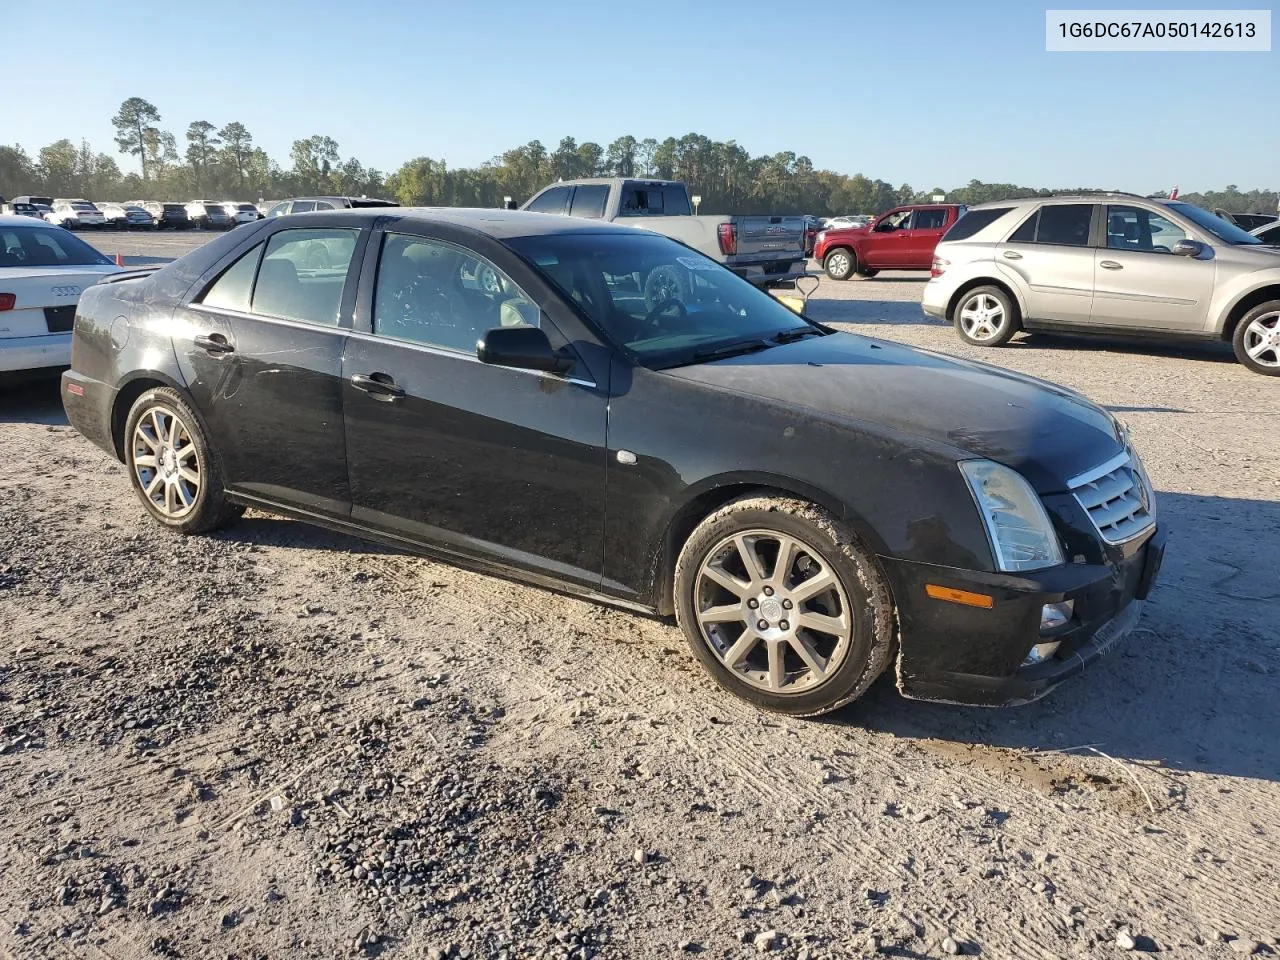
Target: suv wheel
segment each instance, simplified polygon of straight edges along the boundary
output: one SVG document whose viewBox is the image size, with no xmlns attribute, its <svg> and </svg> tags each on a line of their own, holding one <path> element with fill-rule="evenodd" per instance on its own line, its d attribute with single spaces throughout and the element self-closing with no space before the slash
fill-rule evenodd
<svg viewBox="0 0 1280 960">
<path fill-rule="evenodd" d="M 1232 339 L 1234 353 L 1239 362 L 1254 372 L 1266 375 L 1280 376 L 1280 301 L 1270 301 L 1259 305 L 1248 312 L 1237 324 Z"/>
<path fill-rule="evenodd" d="M 829 251 L 824 260 L 824 270 L 832 280 L 847 280 L 855 272 L 857 265 L 856 256 L 850 249 L 842 247 Z"/>
<path fill-rule="evenodd" d="M 1007 294 L 996 286 L 980 286 L 967 291 L 957 302 L 952 313 L 952 321 L 957 332 L 964 341 L 973 345 L 993 347 L 1005 345 L 1020 327 L 1015 307 Z"/>
<path fill-rule="evenodd" d="M 732 502 L 703 520 L 684 545 L 675 568 L 676 617 L 696 657 L 723 688 L 763 708 L 798 717 L 827 713 L 860 696 L 887 666 L 893 644 L 892 600 L 873 558 L 832 515 L 807 501 L 754 494 Z"/>
</svg>

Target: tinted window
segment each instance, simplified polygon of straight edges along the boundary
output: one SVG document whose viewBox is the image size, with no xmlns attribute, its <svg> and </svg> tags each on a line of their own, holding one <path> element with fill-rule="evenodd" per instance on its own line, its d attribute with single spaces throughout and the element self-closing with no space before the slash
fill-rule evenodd
<svg viewBox="0 0 1280 960">
<path fill-rule="evenodd" d="M 359 231 L 352 229 L 282 230 L 269 240 L 257 277 L 252 299 L 252 311 L 269 316 L 331 326 L 337 325 L 346 278 Z"/>
<path fill-rule="evenodd" d="M 316 206 L 315 201 L 294 201 L 289 212 L 291 213 L 310 212 L 315 210 Z"/>
<path fill-rule="evenodd" d="M 690 362 L 696 353 L 732 344 L 759 343 L 781 331 L 813 329 L 776 299 L 706 257 L 671 239 L 643 232 L 621 231 L 607 234 L 553 234 L 524 237 L 507 241 L 556 287 L 563 298 L 576 304 L 606 335 L 629 350 L 642 364 L 658 367 Z"/>
<path fill-rule="evenodd" d="M 110 264 L 111 260 L 75 236 L 63 231 L 39 227 L 6 226 L 0 232 L 0 267 L 83 265 Z"/>
<path fill-rule="evenodd" d="M 536 306 L 501 270 L 462 248 L 438 241 L 396 234 L 385 235 L 375 288 L 373 330 L 378 335 L 474 354 L 476 343 L 487 330 L 500 326 L 539 325 L 540 313 Z"/>
<path fill-rule="evenodd" d="M 917 210 L 914 215 L 914 219 L 912 223 L 912 229 L 931 230 L 939 230 L 944 226 L 946 219 L 946 211 L 941 209 L 929 209 L 925 210 Z"/>
<path fill-rule="evenodd" d="M 1170 253 L 1177 242 L 1187 238 L 1187 233 L 1167 219 L 1145 208 L 1123 205 L 1108 205 L 1107 210 L 1107 247 L 1112 249 L 1129 250 L 1162 253 Z"/>
<path fill-rule="evenodd" d="M 1039 219 L 1039 210 L 1037 210 L 1027 219 L 1026 219 L 1010 237 L 1008 242 L 1015 243 L 1029 243 L 1034 242 Z"/>
<path fill-rule="evenodd" d="M 227 268 L 206 292 L 202 301 L 207 306 L 243 312 L 249 311 L 254 278 L 257 267 L 264 245 L 260 244 L 243 255 Z"/>
<path fill-rule="evenodd" d="M 599 218 L 604 216 L 609 189 L 607 185 L 592 185 L 590 186 L 578 186 L 575 190 L 572 201 L 570 213 L 573 217 Z"/>
<path fill-rule="evenodd" d="M 1093 204 L 1047 204 L 1020 226 L 1010 238 L 1009 242 L 1033 242 L 1049 244 L 1083 246 L 1088 246 Z"/>
<path fill-rule="evenodd" d="M 1280 225 L 1261 230 L 1258 234 L 1254 235 L 1265 244 L 1274 245 L 1280 244 Z"/>
<path fill-rule="evenodd" d="M 943 241 L 952 241 L 968 239 L 1013 209 L 1006 207 L 971 211 L 963 214 L 944 236 Z"/>
<path fill-rule="evenodd" d="M 675 185 L 659 185 L 631 184 L 624 188 L 621 198 L 619 216 L 665 216 L 688 215 L 692 212 L 688 196 L 682 187 Z"/>
<path fill-rule="evenodd" d="M 325 201 L 317 201 L 314 205 L 314 210 L 335 210 L 336 207 L 333 203 Z"/>
<path fill-rule="evenodd" d="M 528 211 L 556 214 L 562 214 L 569 195 L 570 187 L 555 187 L 549 189 L 535 199 L 528 207 Z"/>
</svg>

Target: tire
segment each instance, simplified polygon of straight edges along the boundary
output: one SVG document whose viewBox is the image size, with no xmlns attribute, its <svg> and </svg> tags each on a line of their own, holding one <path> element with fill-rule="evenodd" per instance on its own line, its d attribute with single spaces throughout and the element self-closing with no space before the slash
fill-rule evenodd
<svg viewBox="0 0 1280 960">
<path fill-rule="evenodd" d="M 842 524 L 820 507 L 798 499 L 760 494 L 743 497 L 717 510 L 701 522 L 683 546 L 675 568 L 674 591 L 677 620 L 694 654 L 721 687 L 763 709 L 794 716 L 813 716 L 834 710 L 859 697 L 887 667 L 894 644 L 892 599 L 873 557 Z M 832 573 L 831 586 L 806 597 L 803 584 Z M 755 576 L 747 583 L 745 548 L 760 560 Z M 778 556 L 789 542 L 787 572 L 777 577 Z M 824 617 L 808 625 L 793 622 L 787 617 Z M 801 657 L 802 644 L 812 660 Z M 708 611 L 720 609 L 708 620 Z"/>
<path fill-rule="evenodd" d="M 856 272 L 857 262 L 856 254 L 850 249 L 845 247 L 837 247 L 827 252 L 824 258 L 823 265 L 825 272 L 831 279 L 841 281 L 849 279 Z"/>
<path fill-rule="evenodd" d="M 221 467 L 204 436 L 202 425 L 189 404 L 178 391 L 166 386 L 146 390 L 135 402 L 127 416 L 124 440 L 125 459 L 131 482 L 148 513 L 164 528 L 183 534 L 207 533 L 228 524 L 244 513 L 244 508 L 227 500 L 221 475 Z M 176 445 L 169 442 L 175 421 L 179 426 Z M 154 466 L 146 462 L 147 457 L 160 461 Z"/>
<path fill-rule="evenodd" d="M 1237 324 L 1232 337 L 1233 350 L 1238 361 L 1253 372 L 1271 376 L 1280 376 L 1280 300 L 1272 300 L 1258 305 L 1245 314 Z"/>
<path fill-rule="evenodd" d="M 967 291 L 957 301 L 952 311 L 951 320 L 960 338 L 971 345 L 987 347 L 997 347 L 1006 344 L 1020 328 L 1020 320 L 1016 307 L 1008 294 L 1000 288 L 992 285 L 974 287 Z"/>
</svg>

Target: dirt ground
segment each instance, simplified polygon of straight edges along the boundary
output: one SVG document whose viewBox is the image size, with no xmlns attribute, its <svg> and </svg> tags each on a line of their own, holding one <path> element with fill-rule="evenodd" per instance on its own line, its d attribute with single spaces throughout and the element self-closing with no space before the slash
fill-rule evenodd
<svg viewBox="0 0 1280 960">
<path fill-rule="evenodd" d="M 67 427 L 52 380 L 0 392 L 0 854 L 0 955 L 18 957 L 672 957 L 938 957 L 956 953 L 998 958 L 1096 957 L 1129 949 L 1196 958 L 1280 951 L 1280 385 L 1232 363 L 1229 350 L 1033 337 L 996 352 L 973 349 L 919 311 L 920 277 L 888 274 L 866 282 L 822 283 L 811 308 L 818 319 L 938 351 L 988 360 L 1077 387 L 1127 420 L 1153 480 L 1170 540 L 1163 576 L 1137 631 L 1114 653 L 1037 704 L 1001 711 L 907 702 L 885 678 L 858 702 L 820 722 L 766 716 L 718 691 L 699 669 L 674 626 L 482 576 L 258 513 L 218 536 L 178 539 L 156 529 L 132 497 L 123 469 Z M 101 250 L 157 256 L 152 237 L 103 238 Z"/>
</svg>

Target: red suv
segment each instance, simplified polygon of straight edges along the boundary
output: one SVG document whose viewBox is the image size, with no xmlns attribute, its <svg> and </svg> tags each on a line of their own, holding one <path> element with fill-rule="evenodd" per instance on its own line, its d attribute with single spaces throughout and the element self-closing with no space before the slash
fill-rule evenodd
<svg viewBox="0 0 1280 960">
<path fill-rule="evenodd" d="M 965 212 L 965 206 L 956 204 L 902 205 L 883 214 L 865 228 L 845 228 L 826 231 L 818 235 L 813 256 L 822 262 L 827 275 L 836 280 L 873 277 L 882 269 L 927 270 L 931 268 L 934 248 L 944 234 Z"/>
</svg>

